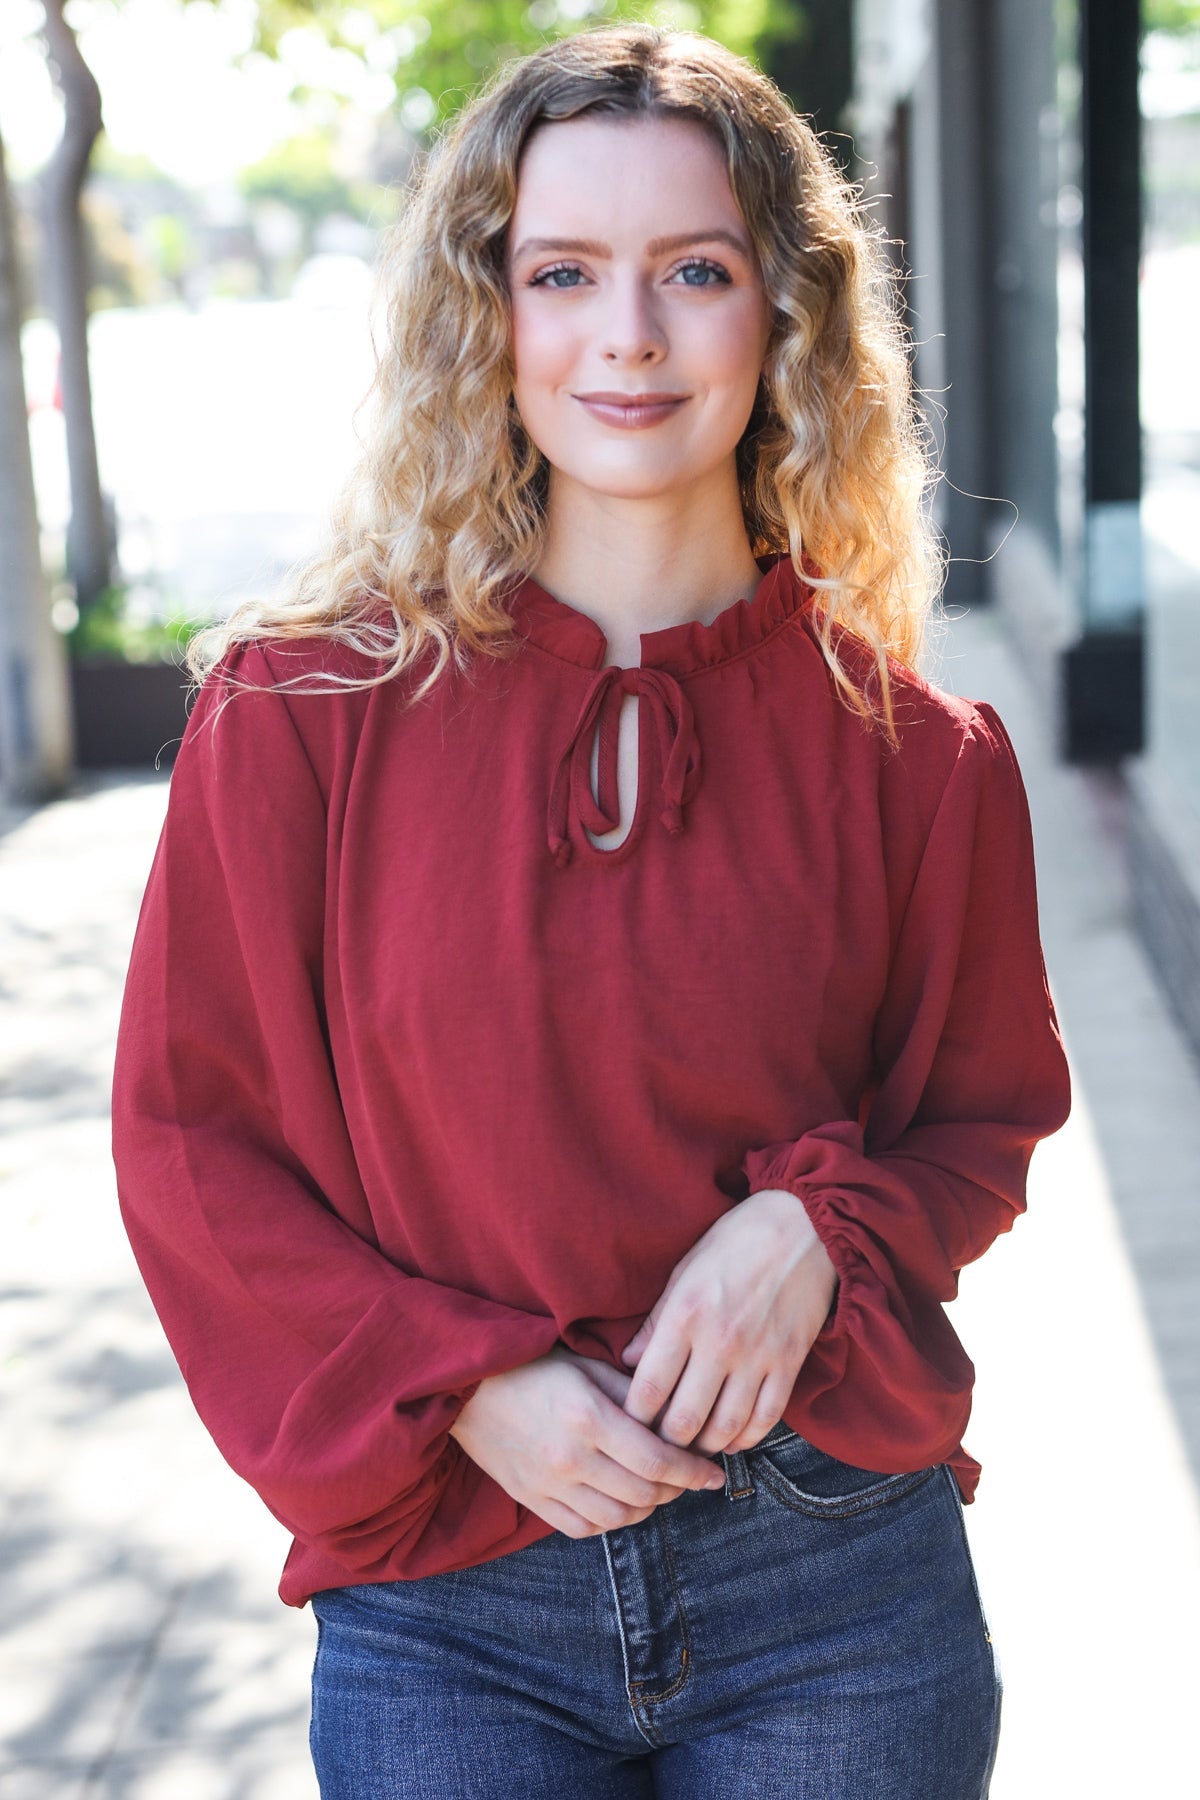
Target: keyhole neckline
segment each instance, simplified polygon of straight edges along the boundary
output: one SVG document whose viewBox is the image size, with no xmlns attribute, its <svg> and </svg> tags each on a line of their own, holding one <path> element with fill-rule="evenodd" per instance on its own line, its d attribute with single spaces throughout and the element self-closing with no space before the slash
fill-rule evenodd
<svg viewBox="0 0 1200 1800">
<path fill-rule="evenodd" d="M 693 798 L 701 779 L 701 753 L 693 709 L 680 681 L 669 671 L 647 667 L 624 669 L 608 664 L 594 674 L 553 771 L 547 809 L 547 845 L 558 869 L 567 869 L 577 848 L 593 859 L 624 860 L 643 835 L 651 788 L 650 737 L 656 753 L 660 824 L 673 837 L 684 831 L 686 804 Z M 608 850 L 589 841 L 587 829 L 600 836 L 618 824 L 618 726 L 620 710 L 628 691 L 639 696 L 638 785 L 629 831 L 619 845 Z M 591 761 L 593 738 L 598 733 L 598 798 L 591 788 Z"/>
</svg>

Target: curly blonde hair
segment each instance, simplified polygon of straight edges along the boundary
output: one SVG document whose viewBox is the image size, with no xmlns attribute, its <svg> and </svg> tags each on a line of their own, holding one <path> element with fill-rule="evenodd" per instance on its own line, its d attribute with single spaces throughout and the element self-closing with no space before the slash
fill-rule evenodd
<svg viewBox="0 0 1200 1800">
<path fill-rule="evenodd" d="M 817 638 L 842 698 L 866 719 L 880 719 L 895 745 L 889 658 L 915 671 L 944 566 L 927 502 L 935 472 L 914 394 L 897 275 L 860 193 L 775 83 L 749 61 L 697 32 L 628 24 L 585 29 L 501 66 L 448 126 L 408 183 L 399 219 L 383 241 L 378 277 L 386 303 L 386 341 L 365 403 L 374 407 L 360 458 L 333 505 L 327 543 L 290 572 L 277 599 L 247 602 L 192 637 L 186 663 L 198 684 L 234 644 L 262 639 L 331 638 L 378 664 L 367 678 L 323 672 L 333 691 L 389 681 L 431 649 L 434 663 L 411 697 L 419 698 L 454 657 L 461 666 L 474 651 L 504 656 L 519 647 L 504 595 L 540 561 L 550 469 L 516 411 L 505 256 L 523 146 L 535 126 L 588 114 L 690 119 L 715 134 L 756 253 L 773 316 L 765 372 L 735 459 L 747 535 L 754 556 L 785 552 L 811 589 Z M 844 666 L 847 635 L 872 654 L 851 656 L 861 680 Z"/>
</svg>

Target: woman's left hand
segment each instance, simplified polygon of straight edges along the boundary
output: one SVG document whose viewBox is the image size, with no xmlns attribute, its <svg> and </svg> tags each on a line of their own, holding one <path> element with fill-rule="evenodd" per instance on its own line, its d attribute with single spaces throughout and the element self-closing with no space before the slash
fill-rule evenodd
<svg viewBox="0 0 1200 1800">
<path fill-rule="evenodd" d="M 751 1449 L 780 1418 L 801 1367 L 830 1310 L 837 1286 L 836 1271 L 799 1198 L 781 1188 L 756 1192 L 724 1213 L 676 1264 L 658 1301 L 622 1353 L 623 1362 L 637 1367 L 624 1401 L 624 1410 L 668 1441 L 706 1454 Z"/>
</svg>

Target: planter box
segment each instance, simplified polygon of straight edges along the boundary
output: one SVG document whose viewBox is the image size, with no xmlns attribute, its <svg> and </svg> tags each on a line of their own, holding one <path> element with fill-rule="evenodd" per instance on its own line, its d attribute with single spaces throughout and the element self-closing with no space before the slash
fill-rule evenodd
<svg viewBox="0 0 1200 1800">
<path fill-rule="evenodd" d="M 185 701 L 191 680 L 185 670 L 167 662 L 137 663 L 79 659 L 70 664 L 76 740 L 76 764 L 82 768 L 100 768 L 114 766 L 165 766 L 173 763 L 188 719 Z"/>
</svg>

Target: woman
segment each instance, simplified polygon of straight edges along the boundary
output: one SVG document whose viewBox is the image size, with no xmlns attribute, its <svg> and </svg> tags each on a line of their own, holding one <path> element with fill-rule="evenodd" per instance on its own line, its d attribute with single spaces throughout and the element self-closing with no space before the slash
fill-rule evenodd
<svg viewBox="0 0 1200 1800">
<path fill-rule="evenodd" d="M 213 629 L 192 654 L 203 683 L 184 738 L 134 946 L 116 1055 L 113 1150 L 129 1237 L 198 1409 L 225 1456 L 294 1535 L 279 1593 L 318 1617 L 311 1747 L 325 1800 L 403 1795 L 745 1795 L 964 1800 L 987 1793 L 1001 1689 L 961 1523 L 980 1470 L 962 1445 L 974 1370 L 942 1312 L 968 1264 L 1022 1211 L 1029 1155 L 1069 1112 L 1068 1074 L 1041 958 L 1028 806 L 1009 738 L 992 707 L 944 694 L 915 668 L 939 570 L 925 503 L 930 481 L 887 260 L 854 191 L 772 83 L 702 36 L 634 26 L 583 33 L 506 66 L 458 119 L 416 181 L 387 266 L 392 289 L 372 427 L 329 546 L 277 606 Z"/>
</svg>

